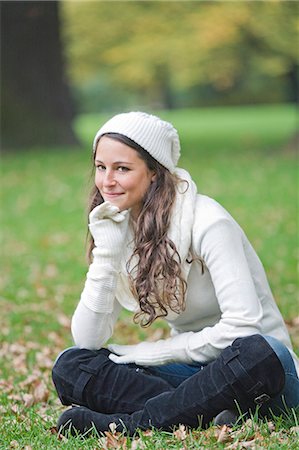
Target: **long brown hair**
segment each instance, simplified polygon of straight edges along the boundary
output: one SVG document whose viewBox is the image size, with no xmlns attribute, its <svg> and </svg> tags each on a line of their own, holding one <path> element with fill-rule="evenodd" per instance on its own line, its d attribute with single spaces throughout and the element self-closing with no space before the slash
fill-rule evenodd
<svg viewBox="0 0 299 450">
<path fill-rule="evenodd" d="M 181 312 L 185 307 L 186 282 L 182 275 L 180 257 L 174 244 L 167 235 L 170 224 L 172 211 L 176 195 L 177 184 L 182 181 L 176 175 L 172 174 L 135 142 L 125 136 L 115 133 L 107 133 L 108 137 L 123 143 L 133 148 L 146 163 L 148 168 L 156 174 L 143 200 L 143 206 L 137 220 L 134 243 L 134 250 L 127 264 L 128 274 L 132 293 L 139 303 L 140 311 L 135 314 L 134 321 L 139 323 L 144 327 L 149 326 L 156 318 L 167 316 L 169 309 L 177 313 Z M 91 192 L 89 203 L 89 212 L 104 201 L 97 187 L 94 185 Z M 88 254 L 90 262 L 94 245 L 93 238 L 89 234 L 89 247 Z M 136 266 L 131 267 L 134 258 L 138 258 Z"/>
</svg>

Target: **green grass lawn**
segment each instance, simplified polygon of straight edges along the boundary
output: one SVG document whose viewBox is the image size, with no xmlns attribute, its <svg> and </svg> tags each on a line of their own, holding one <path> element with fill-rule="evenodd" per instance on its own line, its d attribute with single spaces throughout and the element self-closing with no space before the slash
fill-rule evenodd
<svg viewBox="0 0 299 450">
<path fill-rule="evenodd" d="M 91 143 L 95 133 L 108 115 L 85 115 L 77 118 L 74 126 L 82 142 L 82 149 L 37 149 L 3 155 L 1 162 L 1 220 L 2 240 L 0 346 L 0 449 L 15 448 L 39 449 L 60 448 L 125 448 L 125 443 L 119 438 L 114 447 L 94 437 L 83 442 L 79 439 L 59 440 L 53 427 L 61 410 L 50 381 L 50 367 L 57 353 L 71 343 L 70 328 L 70 317 L 78 301 L 87 269 L 85 255 L 86 221 L 86 201 L 91 181 Z M 295 129 L 295 108 L 289 105 L 198 109 L 158 112 L 164 119 L 171 120 L 180 132 L 182 144 L 181 166 L 189 170 L 198 185 L 199 191 L 216 199 L 231 213 L 244 229 L 264 263 L 275 298 L 287 322 L 295 348 L 299 351 L 298 299 L 296 266 L 297 254 L 297 153 L 286 145 Z M 257 439 L 254 423 L 250 432 L 247 425 L 226 434 L 228 439 L 221 442 L 214 426 L 205 432 L 197 431 L 186 435 L 184 430 L 177 434 L 157 433 L 135 440 L 132 448 L 224 448 L 239 439 Z M 264 424 L 259 426 L 260 444 L 263 448 L 295 448 L 297 429 L 288 429 L 299 425 L 294 416 L 284 420 L 275 420 L 275 431 Z M 167 335 L 167 328 L 160 320 L 149 330 L 144 330 L 132 324 L 130 315 L 124 313 L 114 335 L 114 341 L 136 342 L 153 335 L 159 338 Z M 133 445 L 127 440 L 127 449 Z"/>
</svg>

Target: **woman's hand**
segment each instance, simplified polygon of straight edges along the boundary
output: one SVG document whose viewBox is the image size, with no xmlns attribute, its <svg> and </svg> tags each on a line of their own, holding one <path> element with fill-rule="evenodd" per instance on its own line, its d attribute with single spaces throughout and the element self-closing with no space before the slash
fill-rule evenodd
<svg viewBox="0 0 299 450">
<path fill-rule="evenodd" d="M 163 362 L 158 362 L 157 357 L 159 360 L 159 351 L 157 347 L 157 342 L 142 342 L 135 345 L 124 345 L 112 344 L 108 345 L 108 349 L 112 352 L 109 357 L 112 361 L 118 364 L 125 364 L 134 363 L 138 365 L 159 365 Z M 155 364 L 149 364 L 149 358 L 151 362 L 155 361 Z"/>
<path fill-rule="evenodd" d="M 122 249 L 124 244 L 129 222 L 129 210 L 120 211 L 118 207 L 109 202 L 105 202 L 100 205 L 96 206 L 91 212 L 89 216 L 89 228 L 95 243 L 95 248 L 92 253 L 99 258 L 105 259 L 109 258 L 116 259 L 121 255 Z"/>
<path fill-rule="evenodd" d="M 108 356 L 112 361 L 118 364 L 125 364 L 134 363 L 143 366 L 157 366 L 172 362 L 177 362 L 192 363 L 192 360 L 189 356 L 187 350 L 189 337 L 192 332 L 184 333 L 167 339 L 163 339 L 155 342 L 144 342 L 134 345 L 127 345 L 109 344 L 108 348 L 112 353 Z"/>
</svg>

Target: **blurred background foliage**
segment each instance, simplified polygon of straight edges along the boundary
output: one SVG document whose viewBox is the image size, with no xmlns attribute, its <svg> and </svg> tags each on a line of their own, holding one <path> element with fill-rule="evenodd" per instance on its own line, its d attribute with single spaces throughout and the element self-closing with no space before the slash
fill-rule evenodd
<svg viewBox="0 0 299 450">
<path fill-rule="evenodd" d="M 123 1 L 63 1 L 60 6 L 61 28 L 70 82 L 80 111 L 88 112 L 129 108 L 133 106 L 171 109 L 181 107 L 194 107 L 210 105 L 292 102 L 298 100 L 298 36 L 299 30 L 298 1 L 268 1 Z"/>
</svg>

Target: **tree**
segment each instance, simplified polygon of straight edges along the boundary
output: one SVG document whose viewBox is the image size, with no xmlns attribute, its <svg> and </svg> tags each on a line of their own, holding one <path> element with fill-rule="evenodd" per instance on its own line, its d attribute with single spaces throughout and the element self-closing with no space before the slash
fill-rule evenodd
<svg viewBox="0 0 299 450">
<path fill-rule="evenodd" d="M 173 104 L 172 94 L 174 90 L 188 90 L 203 86 L 208 86 L 218 93 L 247 91 L 247 99 L 252 98 L 252 91 L 259 82 L 257 98 L 261 93 L 266 100 L 266 88 L 273 82 L 290 91 L 280 94 L 285 100 L 292 101 L 296 98 L 297 83 L 298 53 L 295 43 L 298 39 L 298 2 L 273 0 L 256 2 L 214 1 L 182 1 L 154 2 L 150 1 L 92 2 L 65 2 L 63 9 L 65 38 L 69 61 L 71 79 L 74 85 L 81 85 L 91 78 L 100 77 L 103 73 L 110 78 L 111 84 L 143 93 L 149 92 L 151 97 L 162 99 L 163 107 Z M 274 101 L 278 99 L 275 90 L 267 93 Z"/>
<path fill-rule="evenodd" d="M 1 1 L 1 113 L 2 149 L 11 148 L 47 145 L 78 145 L 77 140 L 71 128 L 71 122 L 74 115 L 74 110 L 64 72 L 64 64 L 60 38 L 58 6 L 58 1 Z"/>
</svg>

